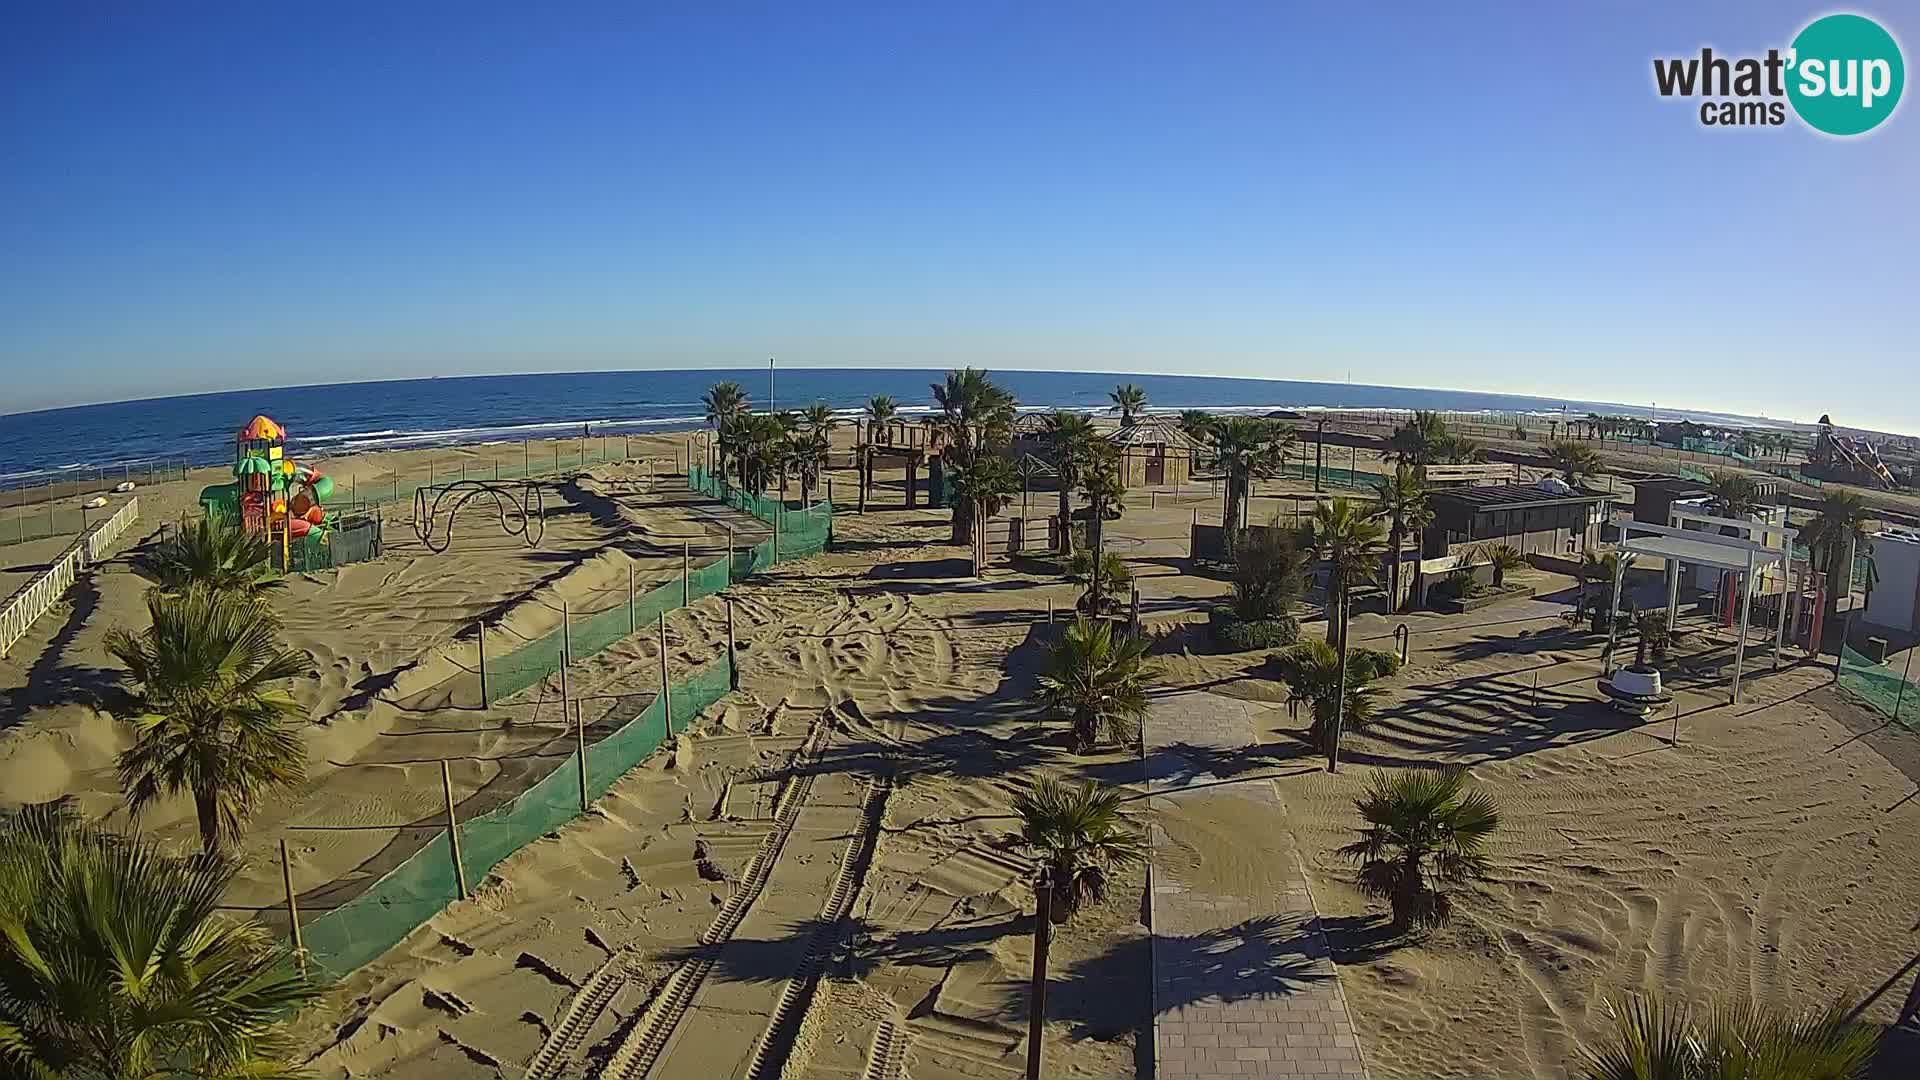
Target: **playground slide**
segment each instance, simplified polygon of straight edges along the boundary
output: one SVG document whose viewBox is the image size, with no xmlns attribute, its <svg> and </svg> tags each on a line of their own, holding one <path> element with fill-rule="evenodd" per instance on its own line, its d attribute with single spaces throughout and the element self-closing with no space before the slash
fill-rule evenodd
<svg viewBox="0 0 1920 1080">
<path fill-rule="evenodd" d="M 1875 476 L 1883 486 L 1890 488 L 1895 486 L 1891 471 L 1880 458 L 1875 448 L 1870 443 L 1835 434 L 1830 437 L 1831 444 L 1842 457 L 1848 465 Z"/>
</svg>

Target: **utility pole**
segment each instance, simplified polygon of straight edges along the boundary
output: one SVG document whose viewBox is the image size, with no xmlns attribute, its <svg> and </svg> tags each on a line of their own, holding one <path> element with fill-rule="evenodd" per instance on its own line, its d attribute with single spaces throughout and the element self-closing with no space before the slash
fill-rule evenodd
<svg viewBox="0 0 1920 1080">
<path fill-rule="evenodd" d="M 1032 970 L 1030 986 L 1030 1005 L 1026 1080 L 1039 1080 L 1040 1073 L 1047 979 L 1046 975 L 1051 934 L 1051 916 L 1052 882 L 1050 868 L 1043 866 L 1035 880 L 1036 906 Z"/>
</svg>

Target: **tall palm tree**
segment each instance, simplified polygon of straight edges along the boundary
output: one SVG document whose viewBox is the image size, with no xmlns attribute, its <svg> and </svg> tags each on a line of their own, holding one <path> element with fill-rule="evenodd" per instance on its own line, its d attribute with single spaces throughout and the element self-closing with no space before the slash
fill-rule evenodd
<svg viewBox="0 0 1920 1080">
<path fill-rule="evenodd" d="M 1218 419 L 1215 415 L 1205 410 L 1197 409 L 1184 409 L 1179 415 L 1179 427 L 1183 433 L 1198 441 L 1206 441 L 1208 431 Z"/>
<path fill-rule="evenodd" d="M 1071 498 L 1073 490 L 1079 486 L 1081 471 L 1094 449 L 1096 436 L 1092 420 L 1084 414 L 1055 409 L 1043 419 L 1042 433 L 1049 447 L 1058 482 L 1058 520 L 1059 554 L 1070 556 L 1073 552 L 1071 524 Z"/>
<path fill-rule="evenodd" d="M 972 368 L 948 373 L 944 382 L 932 385 L 933 396 L 940 410 L 934 419 L 934 426 L 944 439 L 943 462 L 945 468 L 955 470 L 967 468 L 978 454 L 995 452 L 1009 440 L 1016 411 L 1016 401 L 1012 394 L 993 382 L 986 371 Z M 954 500 L 954 543 L 971 542 L 975 508 L 969 500 Z"/>
<path fill-rule="evenodd" d="M 1267 419 L 1238 416 L 1221 418 L 1207 430 L 1218 465 L 1226 474 L 1226 497 L 1223 520 L 1227 554 L 1232 554 L 1245 513 L 1252 479 L 1273 475 L 1280 467 L 1287 449 L 1297 439 L 1292 428 Z"/>
<path fill-rule="evenodd" d="M 1089 780 L 1074 788 L 1048 776 L 1037 781 L 1031 791 L 1015 797 L 1011 809 L 1022 820 L 1021 844 L 1041 862 L 1051 883 L 1050 921 L 1064 925 L 1085 904 L 1103 901 L 1113 872 L 1142 863 L 1147 853 L 1143 835 L 1127 827 L 1119 809 L 1126 791 Z"/>
<path fill-rule="evenodd" d="M 1328 589 L 1329 641 L 1345 651 L 1351 594 L 1354 588 L 1375 581 L 1384 551 L 1384 530 L 1379 521 L 1360 506 L 1345 498 L 1334 498 L 1317 505 L 1309 525 L 1309 542 L 1314 551 L 1329 565 Z"/>
<path fill-rule="evenodd" d="M 1454 437 L 1444 419 L 1437 412 L 1416 410 L 1411 417 L 1392 432 L 1388 439 L 1386 456 L 1391 460 L 1411 466 L 1424 477 L 1424 467 L 1442 460 L 1442 454 Z"/>
<path fill-rule="evenodd" d="M 1143 412 L 1147 403 L 1147 396 L 1145 391 L 1136 385 L 1129 383 L 1119 385 L 1110 394 L 1110 398 L 1121 414 L 1121 428 L 1131 428 Z"/>
<path fill-rule="evenodd" d="M 1546 457 L 1549 466 L 1561 473 L 1569 485 L 1578 487 L 1581 479 L 1596 474 L 1600 469 L 1602 464 L 1598 454 L 1593 448 L 1578 442 L 1564 441 L 1554 443 L 1548 450 Z"/>
<path fill-rule="evenodd" d="M 1452 911 L 1451 899 L 1437 886 L 1461 883 L 1484 876 L 1489 868 L 1485 845 L 1500 822 L 1497 807 L 1485 793 L 1468 789 L 1466 770 L 1456 768 L 1376 771 L 1366 795 L 1355 802 L 1367 826 L 1360 840 L 1341 849 L 1343 856 L 1361 864 L 1358 882 L 1364 894 L 1390 902 L 1396 929 L 1427 929 L 1445 923 Z"/>
<path fill-rule="evenodd" d="M 726 451 L 728 445 L 724 437 L 727 429 L 749 412 L 749 396 L 741 385 L 731 381 L 725 381 L 711 386 L 703 398 L 707 421 L 716 436 L 716 470 L 723 478 L 726 474 Z"/>
<path fill-rule="evenodd" d="M 271 563 L 272 547 L 264 533 L 247 531 L 236 519 L 224 514 L 213 514 L 173 531 L 138 560 L 138 568 L 167 593 L 179 593 L 197 585 L 216 591 L 256 598 L 285 584 Z"/>
<path fill-rule="evenodd" d="M 1274 656 L 1277 672 L 1286 685 L 1289 705 L 1308 705 L 1312 719 L 1307 736 L 1312 745 L 1331 753 L 1336 723 L 1341 729 L 1362 730 L 1373 719 L 1379 690 L 1365 685 L 1375 677 L 1375 667 L 1357 655 L 1350 655 L 1343 661 L 1336 650 L 1323 641 L 1305 640 Z"/>
<path fill-rule="evenodd" d="M 812 506 L 811 494 L 819 485 L 821 476 L 826 467 L 831 447 L 831 433 L 839 422 L 832 409 L 823 402 L 817 402 L 799 412 L 799 427 L 788 437 L 791 448 L 790 460 L 800 484 L 802 506 Z"/>
<path fill-rule="evenodd" d="M 290 1077 L 302 1074 L 289 1060 L 292 1044 L 279 1027 L 285 1018 L 319 993 L 261 926 L 228 918 L 219 908 L 236 866 L 221 859 L 172 857 L 147 838 L 114 836 L 58 811 L 39 806 L 0 823 L 0 1075 L 11 1078 Z"/>
<path fill-rule="evenodd" d="M 1748 519 L 1761 506 L 1758 485 L 1752 477 L 1745 474 L 1731 471 L 1724 471 L 1713 474 L 1707 486 L 1711 504 L 1719 515 L 1736 519 Z"/>
<path fill-rule="evenodd" d="M 895 399 L 887 395 L 876 395 L 868 399 L 865 408 L 866 415 L 870 424 L 875 427 L 882 427 L 894 419 L 898 414 L 898 407 Z"/>
<path fill-rule="evenodd" d="M 973 506 L 978 522 L 984 523 L 1001 512 L 1010 497 L 1021 490 L 1021 479 L 1013 462 L 997 453 L 979 453 L 969 462 L 947 474 L 956 502 L 964 501 Z M 956 535 L 952 542 L 965 542 Z"/>
<path fill-rule="evenodd" d="M 1827 576 L 1826 620 L 1830 623 L 1837 619 L 1840 598 L 1850 592 L 1856 550 L 1867 541 L 1869 523 L 1872 516 L 1861 495 L 1853 491 L 1837 490 L 1825 494 L 1812 521 L 1800 531 L 1799 540 L 1808 546 L 1814 564 L 1823 568 Z"/>
<path fill-rule="evenodd" d="M 1143 661 L 1148 642 L 1115 634 L 1109 620 L 1078 617 L 1051 649 L 1049 670 L 1039 676 L 1039 699 L 1050 711 L 1069 720 L 1076 743 L 1084 753 L 1104 739 L 1119 742 L 1133 740 L 1148 708 Z"/>
<path fill-rule="evenodd" d="M 1394 474 L 1376 482 L 1377 499 L 1375 514 L 1388 520 L 1387 557 L 1390 574 L 1390 597 L 1394 610 L 1399 610 L 1402 605 L 1400 584 L 1403 542 L 1409 534 L 1423 537 L 1424 530 L 1432 521 L 1433 513 L 1427 501 L 1427 492 L 1419 474 L 1410 466 L 1403 462 L 1396 465 Z M 1419 566 L 1419 552 L 1416 547 L 1416 574 Z"/>
<path fill-rule="evenodd" d="M 1113 445 L 1102 441 L 1095 444 L 1079 472 L 1079 492 L 1089 505 L 1088 542 L 1095 551 L 1103 550 L 1104 522 L 1109 517 L 1117 517 L 1124 508 L 1126 489 L 1122 472 L 1123 456 Z"/>
<path fill-rule="evenodd" d="M 864 501 L 872 487 L 873 459 L 872 445 L 898 414 L 898 407 L 895 399 L 887 395 L 876 395 L 868 399 L 865 408 L 867 423 L 867 436 L 864 441 L 869 448 L 862 451 L 859 463 L 859 480 L 861 487 L 861 506 L 864 511 Z"/>
<path fill-rule="evenodd" d="M 203 849 L 212 856 L 240 832 L 253 809 L 270 790 L 299 783 L 305 777 L 306 749 L 292 725 L 304 712 L 280 683 L 314 671 L 306 654 L 282 648 L 274 624 L 260 618 L 254 604 L 197 587 L 177 596 L 149 594 L 150 628 L 139 636 L 117 629 L 106 637 L 108 651 L 127 667 L 136 689 L 122 693 L 110 702 L 111 712 L 132 727 L 133 743 L 120 754 L 117 765 L 130 809 L 136 815 L 164 794 L 190 794 L 194 802 Z"/>
<path fill-rule="evenodd" d="M 1843 1004 L 1813 1014 L 1779 1014 L 1750 1003 L 1722 1006 L 1700 1014 L 1684 1003 L 1653 997 L 1629 997 L 1623 1002 L 1607 1002 L 1615 1023 L 1614 1035 L 1597 1049 L 1584 1050 L 1581 1076 L 1588 1080 L 1860 1080 L 1867 1076 L 1879 1044 L 1879 1034 L 1873 1026 L 1852 1017 Z"/>
</svg>

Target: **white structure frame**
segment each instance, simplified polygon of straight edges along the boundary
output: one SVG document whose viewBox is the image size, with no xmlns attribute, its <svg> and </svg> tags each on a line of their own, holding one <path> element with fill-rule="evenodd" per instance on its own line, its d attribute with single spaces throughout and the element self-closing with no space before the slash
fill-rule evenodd
<svg viewBox="0 0 1920 1080">
<path fill-rule="evenodd" d="M 1761 522 L 1720 517 L 1684 510 L 1673 510 L 1668 527 L 1633 521 L 1623 523 L 1609 612 L 1609 633 L 1605 674 L 1610 677 L 1615 669 L 1614 652 L 1618 637 L 1617 614 L 1629 555 L 1643 555 L 1662 559 L 1665 566 L 1668 626 L 1674 625 L 1682 563 L 1692 563 L 1742 574 L 1736 628 L 1737 634 L 1730 702 L 1739 704 L 1756 575 L 1776 565 L 1781 566 L 1788 585 L 1781 598 L 1774 643 L 1774 665 L 1777 669 L 1782 657 L 1788 601 L 1793 592 L 1791 549 L 1798 530 Z M 1686 520 L 1741 529 L 1746 538 L 1680 527 Z M 1753 533 L 1781 536 L 1780 547 L 1751 540 Z"/>
</svg>

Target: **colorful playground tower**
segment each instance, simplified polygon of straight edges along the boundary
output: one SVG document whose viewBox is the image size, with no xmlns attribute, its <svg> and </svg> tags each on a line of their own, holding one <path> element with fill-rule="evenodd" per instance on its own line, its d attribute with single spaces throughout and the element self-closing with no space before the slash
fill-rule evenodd
<svg viewBox="0 0 1920 1080">
<path fill-rule="evenodd" d="M 1864 439 L 1856 439 L 1838 434 L 1829 416 L 1823 414 L 1819 420 L 1819 432 L 1810 456 L 1808 473 L 1820 478 L 1839 482 L 1876 485 L 1886 488 L 1896 487 L 1896 481 L 1890 469 L 1881 459 L 1875 447 Z"/>
<path fill-rule="evenodd" d="M 203 491 L 201 501 L 210 513 L 236 514 L 248 532 L 263 532 L 284 550 L 291 540 L 300 539 L 329 524 L 329 516 L 321 504 L 332 495 L 333 481 L 315 470 L 298 466 L 285 452 L 286 430 L 267 416 L 257 415 L 235 435 L 234 484 L 211 487 Z"/>
</svg>

